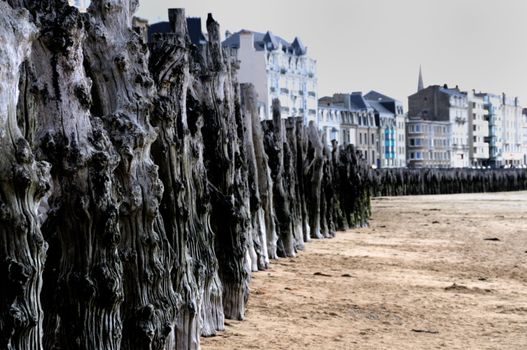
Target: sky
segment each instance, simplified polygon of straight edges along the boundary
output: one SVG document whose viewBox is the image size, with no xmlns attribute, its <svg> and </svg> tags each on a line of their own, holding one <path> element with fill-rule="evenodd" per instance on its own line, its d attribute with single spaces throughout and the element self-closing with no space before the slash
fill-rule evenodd
<svg viewBox="0 0 527 350">
<path fill-rule="evenodd" d="M 291 42 L 297 35 L 308 48 L 308 55 L 317 60 L 319 97 L 339 92 L 368 91 L 373 89 L 400 100 L 406 104 L 408 96 L 416 92 L 420 64 L 422 68 L 425 86 L 436 84 L 454 86 L 459 85 L 460 89 L 499 93 L 505 92 L 512 96 L 519 96 L 521 104 L 527 107 L 527 1 L 522 0 L 276 0 L 142 0 L 137 15 L 147 19 L 152 23 L 167 20 L 167 8 L 185 8 L 187 17 L 206 17 L 210 11 L 221 26 L 223 32 L 227 30 L 234 32 L 244 29 L 263 32 L 268 30 Z"/>
</svg>

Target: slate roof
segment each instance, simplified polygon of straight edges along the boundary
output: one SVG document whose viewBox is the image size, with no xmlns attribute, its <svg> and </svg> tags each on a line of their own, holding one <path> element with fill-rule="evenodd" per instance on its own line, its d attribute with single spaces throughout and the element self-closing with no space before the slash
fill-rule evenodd
<svg viewBox="0 0 527 350">
<path fill-rule="evenodd" d="M 371 107 L 362 94 L 363 93 L 357 92 L 353 92 L 350 96 L 350 100 L 351 104 L 355 106 L 358 109 L 366 109 L 371 108 Z"/>
<path fill-rule="evenodd" d="M 397 100 L 388 96 L 382 94 L 376 91 L 372 90 L 365 95 L 364 94 L 365 99 L 369 101 L 389 102 L 401 102 Z"/>
<path fill-rule="evenodd" d="M 307 52 L 307 48 L 303 44 L 299 38 L 297 38 L 291 43 L 269 31 L 262 33 L 242 29 L 238 32 L 233 34 L 223 41 L 222 46 L 237 49 L 240 47 L 240 34 L 245 33 L 253 33 L 254 47 L 257 51 L 262 51 L 266 48 L 269 50 L 277 50 L 281 44 L 283 50 L 287 50 L 293 52 L 298 55 L 305 55 Z"/>
<path fill-rule="evenodd" d="M 369 100 L 368 102 L 370 105 L 377 113 L 382 114 L 386 114 L 393 115 L 393 113 L 382 105 L 381 103 L 377 101 L 373 101 Z"/>
<path fill-rule="evenodd" d="M 189 36 L 192 42 L 196 45 L 201 45 L 207 42 L 206 38 L 202 31 L 201 18 L 191 18 L 187 18 L 187 28 Z M 161 33 L 171 33 L 172 29 L 169 21 L 164 21 L 153 24 L 148 27 L 148 37 L 149 43 L 152 39 L 154 34 Z"/>
<path fill-rule="evenodd" d="M 202 31 L 201 18 L 197 17 L 194 18 L 187 18 L 187 26 L 189 35 L 192 42 L 196 45 L 200 45 L 204 44 L 208 41 Z"/>
<path fill-rule="evenodd" d="M 441 92 L 452 96 L 465 97 L 466 97 L 465 94 L 464 94 L 456 88 L 453 89 L 451 88 L 440 87 L 439 90 Z"/>
<path fill-rule="evenodd" d="M 159 33 L 171 33 L 172 31 L 170 24 L 167 20 L 166 22 L 160 22 L 152 24 L 148 26 L 148 41 L 151 42 L 153 38 L 153 35 Z"/>
</svg>

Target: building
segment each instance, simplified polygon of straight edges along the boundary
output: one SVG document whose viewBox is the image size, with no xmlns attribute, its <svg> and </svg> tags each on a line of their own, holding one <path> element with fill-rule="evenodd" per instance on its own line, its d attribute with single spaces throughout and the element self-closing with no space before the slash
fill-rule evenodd
<svg viewBox="0 0 527 350">
<path fill-rule="evenodd" d="M 380 162 L 378 147 L 379 149 L 378 129 L 375 118 L 375 111 L 364 98 L 361 92 L 355 92 L 351 94 L 335 94 L 331 97 L 324 97 L 319 100 L 319 116 L 318 125 L 322 132 L 325 133 L 328 144 L 335 140 L 339 144 L 344 145 L 353 144 L 357 150 L 361 152 L 364 158 L 370 166 L 377 167 Z"/>
<path fill-rule="evenodd" d="M 525 121 L 522 117 L 522 108 L 517 97 L 513 98 L 509 97 L 505 94 L 499 95 L 487 93 L 479 93 L 474 95 L 483 98 L 489 126 L 489 134 L 487 138 L 489 146 L 489 155 L 488 166 L 493 167 L 518 166 L 526 164 L 525 160 L 524 137 L 522 133 Z"/>
<path fill-rule="evenodd" d="M 503 141 L 502 137 L 503 133 L 503 126 L 501 102 L 501 97 L 495 94 L 483 93 L 478 93 L 476 96 L 483 98 L 485 104 L 486 116 L 489 126 L 489 134 L 487 139 L 489 146 L 489 159 L 486 165 L 494 168 L 503 165 L 503 155 L 502 153 Z"/>
<path fill-rule="evenodd" d="M 306 124 L 310 121 L 317 121 L 318 98 L 317 89 L 316 61 L 307 55 L 307 48 L 297 36 L 291 43 L 269 32 L 261 33 L 248 30 L 242 30 L 234 34 L 227 33 L 223 45 L 239 62 L 238 79 L 240 83 L 252 83 L 255 87 L 258 97 L 259 108 L 261 119 L 272 119 L 272 100 L 278 98 L 281 103 L 283 117 L 303 117 Z"/>
<path fill-rule="evenodd" d="M 89 0 L 68 0 L 68 2 L 70 6 L 74 6 L 78 8 L 80 12 L 86 12 L 88 7 L 89 7 L 91 1 Z"/>
<path fill-rule="evenodd" d="M 467 93 L 469 111 L 468 112 L 469 133 L 468 138 L 470 166 L 477 167 L 488 166 L 490 157 L 489 136 L 489 120 L 487 111 L 485 108 L 485 99 L 481 96 L 477 96 L 474 91 Z"/>
<path fill-rule="evenodd" d="M 200 17 L 186 17 L 188 35 L 191 42 L 195 45 L 199 47 L 203 47 L 208 41 L 207 33 L 204 33 L 202 27 L 202 21 Z M 148 26 L 148 41 L 151 42 L 153 38 L 154 34 L 163 33 L 173 33 L 170 22 L 166 21 L 162 22 L 158 22 Z M 143 24 L 139 23 L 137 24 L 141 26 Z"/>
<path fill-rule="evenodd" d="M 371 91 L 364 96 L 368 103 L 375 110 L 376 123 L 378 127 L 378 138 L 380 141 L 380 146 L 378 150 L 380 155 L 380 163 L 377 167 L 385 168 L 402 167 L 406 167 L 406 116 L 404 112 L 403 104 L 399 101 L 375 91 Z"/>
<path fill-rule="evenodd" d="M 406 122 L 407 132 L 407 139 L 406 148 L 407 156 L 406 161 L 409 168 L 451 168 L 451 150 L 449 140 L 451 132 L 450 129 L 451 124 L 447 121 L 438 121 L 425 119 L 420 115 L 409 115 Z"/>
<path fill-rule="evenodd" d="M 523 138 L 522 131 L 523 127 L 522 112 L 518 97 L 510 97 L 503 93 L 502 96 L 502 118 L 503 126 L 502 133 L 503 147 L 502 151 L 503 161 L 503 165 L 508 167 L 513 166 L 517 167 L 523 164 L 524 157 L 523 148 Z"/>
<path fill-rule="evenodd" d="M 522 131 L 523 137 L 523 165 L 527 167 L 527 108 L 524 108 L 522 113 L 523 123 Z"/>
<path fill-rule="evenodd" d="M 470 166 L 468 138 L 469 133 L 468 112 L 468 100 L 467 95 L 461 92 L 458 87 L 449 89 L 447 85 L 442 86 L 432 85 L 419 91 L 408 98 L 409 105 L 408 118 L 408 126 L 415 128 L 421 125 L 426 128 L 433 128 L 427 131 L 435 135 L 435 131 L 445 130 L 445 125 L 448 132 L 447 139 L 447 158 L 449 162 L 449 167 L 460 168 Z M 443 166 L 444 158 L 443 150 L 435 150 L 435 140 L 430 139 L 430 147 L 425 154 L 414 152 L 414 159 L 419 155 L 424 159 L 433 163 L 436 161 Z M 421 138 L 410 137 L 410 131 L 407 140 L 407 148 L 408 161 L 411 158 L 410 147 L 415 147 L 415 143 Z M 438 137 L 437 141 L 441 143 L 443 136 L 441 132 Z M 436 155 L 441 158 L 435 160 Z M 413 164 L 421 163 L 419 159 L 419 162 Z"/>
</svg>

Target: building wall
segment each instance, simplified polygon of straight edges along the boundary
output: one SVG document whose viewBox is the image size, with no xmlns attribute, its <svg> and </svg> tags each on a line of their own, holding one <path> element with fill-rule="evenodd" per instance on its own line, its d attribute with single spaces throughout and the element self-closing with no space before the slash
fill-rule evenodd
<svg viewBox="0 0 527 350">
<path fill-rule="evenodd" d="M 502 137 L 503 143 L 502 147 L 503 163 L 507 166 L 520 166 L 523 162 L 523 154 L 522 149 L 523 145 L 522 138 L 522 108 L 519 104 L 518 98 L 511 98 L 504 94 L 502 96 L 502 124 L 503 122 Z"/>
<path fill-rule="evenodd" d="M 409 96 L 409 112 L 410 124 L 415 124 L 415 120 L 429 121 L 433 123 L 438 122 L 446 123 L 449 134 L 447 135 L 448 143 L 448 158 L 450 162 L 449 167 L 468 167 L 470 163 L 468 139 L 469 133 L 468 106 L 467 97 L 456 88 L 450 89 L 434 85 L 420 91 L 413 95 Z M 414 158 L 412 164 L 422 163 L 425 159 L 422 160 Z M 409 160 L 410 150 L 407 150 L 407 163 Z M 407 149 L 410 145 L 411 140 L 407 139 Z M 433 153 L 427 157 L 435 157 L 434 151 Z M 422 124 L 425 128 L 427 124 Z M 421 151 L 416 151 L 421 155 Z M 418 154 L 414 152 L 414 157 Z M 443 157 L 439 153 L 438 157 Z M 443 163 L 443 158 L 439 160 Z"/>
<path fill-rule="evenodd" d="M 406 152 L 406 132 L 407 116 L 403 114 L 397 114 L 396 117 L 396 141 L 395 146 L 397 157 L 396 155 L 395 167 L 407 167 Z"/>
<path fill-rule="evenodd" d="M 450 122 L 444 122 L 432 121 L 409 117 L 407 123 L 407 159 L 406 157 L 407 166 L 413 168 L 426 168 L 430 167 L 443 168 L 447 168 L 451 167 L 451 156 L 449 140 L 450 130 Z"/>
<path fill-rule="evenodd" d="M 481 97 L 475 96 L 474 92 L 469 92 L 467 96 L 469 109 L 468 113 L 469 121 L 469 135 L 468 139 L 469 149 L 470 166 L 485 166 L 488 164 L 490 155 L 489 152 L 489 125 L 487 113 L 485 106 L 485 100 Z"/>
<path fill-rule="evenodd" d="M 254 46 L 254 37 L 253 33 L 248 31 L 240 33 L 240 48 L 234 51 L 240 63 L 238 72 L 237 73 L 238 81 L 241 83 L 250 83 L 254 85 L 258 98 L 258 102 L 261 115 L 261 119 L 272 119 L 272 114 L 271 108 L 272 106 L 272 97 L 269 92 L 270 90 L 268 75 L 266 71 L 266 59 L 264 51 L 257 51 Z M 270 72 L 269 75 L 275 74 L 274 72 Z"/>
<path fill-rule="evenodd" d="M 316 61 L 306 56 L 300 56 L 279 50 L 265 51 L 266 63 L 265 71 L 269 72 L 268 77 L 269 91 L 267 105 L 272 107 L 272 98 L 279 98 L 282 105 L 282 117 L 297 116 L 303 116 L 306 122 L 313 121 L 317 121 L 318 100 L 316 70 Z M 271 117 L 271 111 L 269 107 L 267 117 Z"/>
<path fill-rule="evenodd" d="M 523 165 L 527 167 L 527 109 L 523 109 L 522 118 L 523 126 L 522 124 L 523 150 Z"/>
<path fill-rule="evenodd" d="M 451 96 L 449 99 L 450 108 L 449 109 L 449 118 L 452 132 L 450 137 L 451 145 L 451 166 L 455 168 L 470 167 L 470 161 L 468 140 L 469 134 L 468 105 L 468 101 L 466 97 L 456 96 Z"/>
</svg>

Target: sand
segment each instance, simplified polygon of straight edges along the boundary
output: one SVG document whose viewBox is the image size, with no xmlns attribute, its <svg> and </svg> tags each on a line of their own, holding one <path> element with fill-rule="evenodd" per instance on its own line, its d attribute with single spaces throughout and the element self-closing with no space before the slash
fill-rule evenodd
<svg viewBox="0 0 527 350">
<path fill-rule="evenodd" d="M 268 271 L 255 273 L 251 285 L 251 295 L 245 322 L 228 321 L 225 332 L 216 337 L 202 340 L 202 349 L 465 349 L 527 349 L 527 192 L 510 193 L 382 198 L 373 200 L 373 217 L 369 228 L 341 232 L 336 239 L 313 241 L 297 258 L 274 261 Z"/>
</svg>

